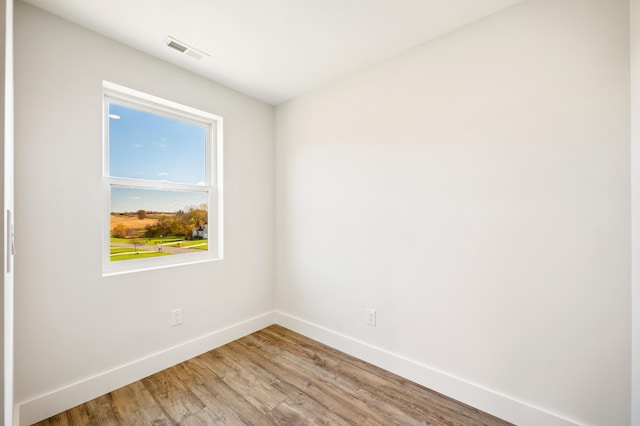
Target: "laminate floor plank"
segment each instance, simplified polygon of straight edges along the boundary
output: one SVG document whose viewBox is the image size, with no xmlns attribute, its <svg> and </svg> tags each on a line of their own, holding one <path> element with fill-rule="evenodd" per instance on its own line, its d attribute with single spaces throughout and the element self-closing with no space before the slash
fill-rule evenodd
<svg viewBox="0 0 640 426">
<path fill-rule="evenodd" d="M 113 401 L 111 395 L 108 394 L 71 409 L 66 412 L 68 420 L 70 425 L 83 425 L 88 424 L 106 426 L 118 426 L 120 423 L 113 409 L 112 403 Z"/>
<path fill-rule="evenodd" d="M 259 425 L 268 425 L 272 422 L 268 414 L 258 409 L 254 406 L 242 395 L 226 384 L 223 379 L 218 379 L 199 386 L 203 388 L 219 402 L 213 405 L 215 408 L 224 407 L 229 418 L 239 418 L 244 424 Z M 220 416 L 223 421 L 225 417 Z M 231 414 L 232 410 L 236 415 Z M 206 404 L 211 407 L 212 405 Z"/>
<path fill-rule="evenodd" d="M 327 411 L 336 414 L 350 424 L 360 424 L 367 417 L 368 409 L 364 403 L 339 390 L 334 386 L 325 386 L 321 383 L 309 379 L 306 374 L 296 374 L 295 366 L 283 360 L 279 360 L 274 356 L 272 351 L 267 355 L 266 351 L 256 351 L 251 349 L 256 346 L 249 341 L 239 340 L 232 345 L 244 346 L 243 356 L 248 357 L 279 378 L 278 382 L 274 383 L 274 387 L 280 389 L 282 393 L 289 395 L 296 394 L 307 397 L 319 402 Z M 292 413 L 290 407 L 280 407 L 281 410 L 287 413 Z M 260 347 L 264 349 L 265 345 Z"/>
<path fill-rule="evenodd" d="M 343 377 L 345 381 L 349 381 L 358 385 L 360 390 L 368 401 L 381 401 L 398 410 L 405 415 L 424 420 L 431 424 L 443 424 L 454 426 L 464 424 L 451 417 L 452 407 L 448 404 L 451 399 L 443 400 L 439 398 L 440 394 L 432 393 L 426 389 L 420 389 L 418 393 L 429 394 L 429 399 L 425 398 L 415 399 L 416 392 L 409 392 L 401 386 L 391 384 L 383 378 L 376 374 L 359 368 L 348 362 L 343 361 L 335 367 L 334 373 L 339 377 Z M 457 415 L 464 411 L 466 407 L 458 407 Z M 392 411 L 392 408 L 385 408 L 384 411 Z M 476 424 L 481 425 L 480 420 L 476 420 Z M 456 405 L 461 404 L 456 401 Z"/>
<path fill-rule="evenodd" d="M 415 383 L 381 369 L 322 344 L 303 337 L 298 334 L 278 326 L 274 326 L 265 330 L 263 334 L 276 338 L 280 335 L 286 336 L 285 341 L 291 342 L 285 346 L 292 352 L 296 350 L 314 359 L 321 359 L 339 360 L 343 362 L 317 362 L 337 377 L 341 377 L 363 389 L 374 394 L 374 398 L 384 401 L 393 400 L 394 404 L 406 412 L 413 412 L 414 416 L 425 419 L 440 425 L 465 425 L 470 424 L 485 425 L 482 420 L 482 412 Z M 415 398 L 416 393 L 428 393 L 430 398 Z M 449 414 L 455 409 L 457 417 L 453 418 Z M 490 417 L 490 423 L 496 420 Z"/>
<path fill-rule="evenodd" d="M 366 414 L 382 424 L 415 425 L 429 424 L 426 418 L 402 411 L 400 408 L 388 403 L 375 395 L 375 389 L 371 387 L 363 387 L 361 381 L 353 381 L 345 380 L 324 367 L 328 364 L 324 359 L 316 356 L 301 357 L 294 353 L 297 349 L 289 345 L 288 350 L 281 351 L 273 357 L 282 358 L 282 362 L 288 365 L 289 375 L 294 372 L 293 377 L 302 377 L 306 383 L 312 383 L 322 388 L 323 393 L 330 394 L 335 393 L 343 395 L 356 404 L 357 408 L 352 406 L 349 411 L 355 413 Z M 266 341 L 276 342 L 274 337 L 265 337 Z"/>
<path fill-rule="evenodd" d="M 204 409 L 184 419 L 180 422 L 180 426 L 196 426 L 211 425 L 215 426 L 220 425 L 226 425 L 217 415 L 213 410 L 206 406 Z"/>
<path fill-rule="evenodd" d="M 201 411 L 206 406 L 199 398 L 195 396 L 188 382 L 182 374 L 186 370 L 182 364 L 179 365 L 143 379 L 142 383 L 157 403 L 159 407 L 172 422 L 177 423 L 197 412 Z"/>
<path fill-rule="evenodd" d="M 38 425 L 47 426 L 68 426 L 70 425 L 67 419 L 67 417 L 66 412 L 51 417 L 39 423 L 38 424 Z"/>
<path fill-rule="evenodd" d="M 281 404 L 271 413 L 277 425 L 342 425 L 347 423 L 344 419 L 332 419 L 324 416 L 320 417 L 317 411 L 308 405 L 312 400 L 305 399 L 303 395 L 295 401 L 288 401 Z"/>
<path fill-rule="evenodd" d="M 113 408 L 120 424 L 125 425 L 137 426 L 142 425 L 169 425 L 176 424 L 167 417 L 141 382 L 137 381 L 129 385 L 114 391 L 110 393 L 113 399 Z"/>
<path fill-rule="evenodd" d="M 248 392 L 251 388 L 251 393 L 263 402 L 258 405 L 263 405 L 265 410 L 270 410 L 286 399 L 286 395 L 280 393 L 277 389 L 273 388 L 272 384 L 278 381 L 278 378 L 265 370 L 257 363 L 247 357 L 235 347 L 235 349 L 232 343 L 217 349 L 209 354 L 211 356 L 219 357 L 228 368 L 224 376 L 220 376 L 225 380 L 229 378 L 229 382 L 233 382 L 239 391 Z M 258 398 L 263 394 L 264 398 Z"/>
<path fill-rule="evenodd" d="M 287 396 L 274 386 L 278 379 L 261 368 L 258 364 L 254 363 L 248 358 L 244 357 L 230 346 L 223 346 L 216 351 L 219 355 L 228 360 L 232 367 L 234 374 L 227 374 L 223 380 L 230 386 L 245 397 L 247 400 L 259 409 L 265 412 L 269 412 L 286 400 Z"/>
<path fill-rule="evenodd" d="M 408 425 L 459 426 L 506 426 L 510 424 L 495 417 L 282 327 L 274 325 L 196 357 L 40 422 L 38 426 L 58 426 L 183 425 L 187 426 L 214 425 L 234 426 L 249 425 L 348 425 L 371 426 Z"/>
<path fill-rule="evenodd" d="M 204 415 L 217 418 L 221 424 L 232 426 L 239 426 L 247 424 L 245 420 L 241 418 L 239 414 L 224 400 L 218 396 L 216 392 L 211 393 L 205 385 L 199 385 L 194 388 L 194 392 L 207 406 L 206 410 L 211 410 L 198 413 L 198 415 Z"/>
</svg>

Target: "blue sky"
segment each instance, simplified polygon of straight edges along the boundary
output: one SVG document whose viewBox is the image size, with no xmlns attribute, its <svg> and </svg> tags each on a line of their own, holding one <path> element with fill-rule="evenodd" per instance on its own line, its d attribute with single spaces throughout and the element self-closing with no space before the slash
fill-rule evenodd
<svg viewBox="0 0 640 426">
<path fill-rule="evenodd" d="M 109 176 L 128 178 L 194 184 L 205 184 L 205 161 L 206 151 L 205 128 L 165 117 L 111 103 L 109 107 Z M 176 211 L 190 205 L 199 205 L 206 201 L 201 193 L 146 190 L 137 190 L 114 188 L 111 194 L 112 201 L 111 212 L 135 211 L 140 209 L 169 212 Z"/>
</svg>

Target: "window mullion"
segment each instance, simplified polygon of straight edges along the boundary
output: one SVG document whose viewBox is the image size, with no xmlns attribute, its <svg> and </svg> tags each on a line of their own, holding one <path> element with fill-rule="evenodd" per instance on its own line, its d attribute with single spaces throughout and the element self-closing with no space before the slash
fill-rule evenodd
<svg viewBox="0 0 640 426">
<path fill-rule="evenodd" d="M 156 189 L 175 190 L 197 192 L 209 192 L 211 188 L 210 186 L 202 185 L 179 183 L 172 182 L 154 181 L 142 180 L 126 178 L 108 177 L 105 179 L 110 186 L 116 186 L 136 188 L 145 188 Z"/>
</svg>

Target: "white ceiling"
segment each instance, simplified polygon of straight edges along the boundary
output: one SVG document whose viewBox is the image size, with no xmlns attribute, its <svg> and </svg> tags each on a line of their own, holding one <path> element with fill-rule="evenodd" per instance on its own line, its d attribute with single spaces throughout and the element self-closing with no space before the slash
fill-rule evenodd
<svg viewBox="0 0 640 426">
<path fill-rule="evenodd" d="M 323 84 L 393 56 L 522 0 L 106 0 L 26 0 L 26 2 L 128 45 L 274 105 L 281 103 Z M 210 60 L 200 62 L 167 47 L 164 42 L 168 35 L 212 55 Z"/>
</svg>

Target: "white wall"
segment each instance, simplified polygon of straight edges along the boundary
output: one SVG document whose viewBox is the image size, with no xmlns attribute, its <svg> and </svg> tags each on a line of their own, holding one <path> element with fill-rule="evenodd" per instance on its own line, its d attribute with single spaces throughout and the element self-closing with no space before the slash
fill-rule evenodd
<svg viewBox="0 0 640 426">
<path fill-rule="evenodd" d="M 16 267 L 16 402 L 23 403 L 21 423 L 57 412 L 72 400 L 108 390 L 108 385 L 125 384 L 151 369 L 161 369 L 189 352 L 161 358 L 176 348 L 256 317 L 263 319 L 242 330 L 269 325 L 274 304 L 274 108 L 83 29 L 26 4 L 16 2 L 16 208 L 19 213 L 16 228 L 18 253 Z M 103 278 L 101 274 L 101 159 L 102 79 L 224 116 L 225 132 L 225 257 L 223 261 Z M 183 307 L 184 325 L 169 328 L 171 308 Z M 154 367 L 144 367 L 148 357 L 155 360 Z M 82 390 L 69 397 L 74 387 Z M 200 350 L 211 349 L 201 342 Z M 104 375 L 110 384 L 99 382 Z"/>
<path fill-rule="evenodd" d="M 398 371 L 410 363 L 405 375 L 520 424 L 534 424 L 535 411 L 563 423 L 625 425 L 630 423 L 630 266 L 628 2 L 621 0 L 535 0 L 476 23 L 365 72 L 279 107 L 276 116 L 277 305 L 283 321 L 326 337 L 369 359 Z M 164 366 L 195 349 L 214 342 L 201 337 L 223 335 L 222 339 L 267 322 L 273 305 L 274 117 L 271 107 L 149 57 L 17 1 L 16 6 L 16 180 L 17 188 L 16 401 L 21 403 L 22 423 L 36 420 Z M 225 261 L 109 278 L 100 277 L 101 83 L 104 79 L 219 114 L 225 118 Z M 170 309 L 184 308 L 184 326 L 168 327 Z M 378 327 L 364 325 L 367 307 L 378 309 Z M 429 383 L 435 372 L 446 379 Z"/>
<path fill-rule="evenodd" d="M 540 424 L 526 407 L 558 420 L 559 424 L 622 425 L 630 424 L 630 221 L 628 0 L 542 0 L 524 2 L 373 68 L 276 108 L 276 230 L 277 234 L 276 305 L 286 322 L 372 360 L 379 354 L 389 369 L 408 363 L 417 367 L 409 375 L 420 381 L 421 369 L 450 379 L 439 384 L 421 381 L 520 424 Z M 378 327 L 365 326 L 365 308 L 377 308 Z M 501 401 L 482 402 L 481 393 Z M 477 389 L 475 393 L 461 390 L 465 386 Z M 521 407 L 511 411 L 510 402 Z"/>
</svg>

